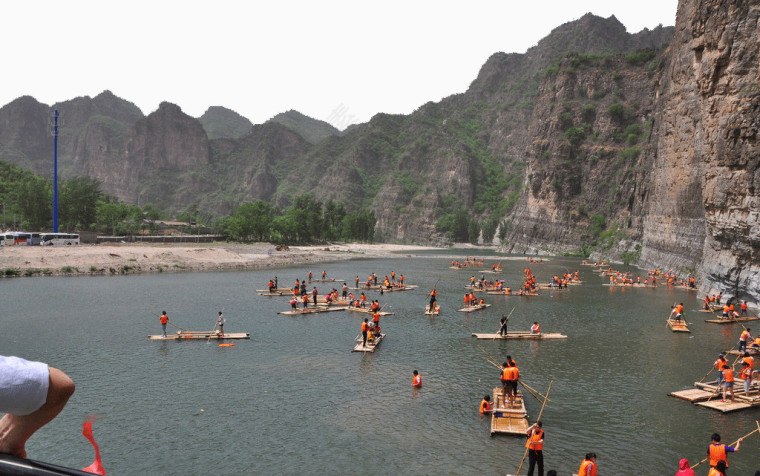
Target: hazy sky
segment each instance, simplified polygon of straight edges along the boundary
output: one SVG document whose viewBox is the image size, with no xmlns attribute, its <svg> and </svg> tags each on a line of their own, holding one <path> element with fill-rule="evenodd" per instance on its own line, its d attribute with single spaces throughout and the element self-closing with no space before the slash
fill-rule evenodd
<svg viewBox="0 0 760 476">
<path fill-rule="evenodd" d="M 606 18 L 614 14 L 631 33 L 675 23 L 677 0 L 447 1 L 286 1 L 128 1 L 20 1 L 0 2 L 2 59 L 0 106 L 27 94 L 48 105 L 80 96 L 95 96 L 106 89 L 138 106 L 146 115 L 154 111 L 163 100 L 175 103 L 191 116 L 199 117 L 211 106 L 226 106 L 258 124 L 291 108 L 344 129 L 350 123 L 368 121 L 376 112 L 409 113 L 422 104 L 465 91 L 489 56 L 499 51 L 523 53 L 558 26 L 590 12 Z"/>
</svg>

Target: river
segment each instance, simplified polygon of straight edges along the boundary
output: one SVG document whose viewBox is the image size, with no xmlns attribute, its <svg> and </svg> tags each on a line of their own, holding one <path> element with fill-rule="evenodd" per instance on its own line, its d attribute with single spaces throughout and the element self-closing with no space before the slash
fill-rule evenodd
<svg viewBox="0 0 760 476">
<path fill-rule="evenodd" d="M 706 324 L 694 294 L 684 290 L 611 288 L 576 259 L 560 258 L 531 266 L 540 282 L 566 270 L 579 270 L 586 284 L 532 298 L 486 296 L 492 308 L 468 314 L 456 312 L 472 272 L 448 269 L 449 261 L 474 251 L 451 250 L 387 259 L 369 259 L 258 271 L 89 277 L 40 277 L 1 280 L 2 353 L 47 362 L 69 373 L 78 388 L 60 417 L 34 435 L 26 448 L 33 459 L 79 468 L 92 463 L 93 450 L 81 435 L 81 425 L 88 414 L 100 415 L 93 428 L 110 475 L 301 474 L 514 474 L 524 453 L 524 438 L 489 435 L 489 422 L 476 412 L 480 399 L 498 384 L 499 371 L 487 361 L 513 355 L 527 384 L 544 393 L 552 380 L 550 402 L 544 412 L 546 468 L 566 475 L 576 471 L 586 452 L 598 454 L 599 475 L 674 474 L 682 456 L 695 463 L 704 457 L 712 432 L 720 432 L 726 444 L 753 430 L 760 414 L 756 408 L 726 415 L 667 396 L 672 391 L 687 388 L 706 374 L 720 351 L 734 346 L 742 326 Z M 352 284 L 354 276 L 401 274 L 419 289 L 386 295 L 368 294 L 396 315 L 381 319 L 387 338 L 373 355 L 349 352 L 365 314 L 338 312 L 296 317 L 276 314 L 289 307 L 285 298 L 263 297 L 254 292 L 276 274 L 282 286 L 323 270 Z M 212 330 L 218 310 L 224 310 L 226 332 L 251 332 L 252 339 L 235 341 L 235 347 L 219 347 L 216 342 L 147 341 L 147 335 L 161 333 L 157 315 L 166 310 L 173 324 L 189 330 Z M 540 341 L 476 341 L 471 332 L 496 332 L 500 315 L 511 312 L 510 330 L 527 330 L 536 319 L 544 331 L 568 334 L 568 339 Z M 755 434 L 729 459 L 732 475 L 753 474 L 760 466 L 760 438 Z M 684 303 L 693 334 L 672 333 L 664 321 L 675 301 Z M 526 260 L 489 256 L 489 263 L 502 260 L 506 283 L 517 289 Z M 431 286 L 437 285 L 443 315 L 431 318 L 422 314 Z M 410 383 L 415 368 L 423 375 L 424 388 L 414 391 Z M 528 396 L 525 401 L 533 422 L 541 404 Z M 315 283 L 321 293 L 334 283 Z M 707 474 L 706 463 L 696 473 Z"/>
</svg>

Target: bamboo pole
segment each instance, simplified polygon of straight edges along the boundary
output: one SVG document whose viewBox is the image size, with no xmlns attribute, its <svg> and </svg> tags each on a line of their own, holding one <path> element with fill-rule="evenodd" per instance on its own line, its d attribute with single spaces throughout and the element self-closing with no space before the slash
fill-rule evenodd
<svg viewBox="0 0 760 476">
<path fill-rule="evenodd" d="M 738 439 L 733 443 L 728 446 L 733 446 L 735 445 L 746 438 L 759 431 L 760 431 L 760 425 L 756 420 L 756 425 L 759 427 L 746 435 Z M 691 467 L 692 470 L 709 459 L 709 456 L 692 466 Z"/>
<path fill-rule="evenodd" d="M 548 400 L 548 396 L 552 387 L 553 381 L 551 381 L 547 391 L 546 397 L 543 404 L 536 421 L 537 422 L 541 420 L 541 417 L 545 407 Z M 529 447 L 526 447 L 524 454 L 515 476 L 519 475 L 524 463 L 526 457 L 529 451 Z"/>
</svg>

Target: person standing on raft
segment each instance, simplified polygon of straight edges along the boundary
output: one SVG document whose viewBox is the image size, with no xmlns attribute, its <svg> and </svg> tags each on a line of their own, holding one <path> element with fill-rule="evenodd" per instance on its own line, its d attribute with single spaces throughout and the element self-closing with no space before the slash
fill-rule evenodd
<svg viewBox="0 0 760 476">
<path fill-rule="evenodd" d="M 435 310 L 435 306 L 437 295 L 437 291 L 435 287 L 430 293 L 429 309 L 431 313 Z"/>
<path fill-rule="evenodd" d="M 219 311 L 216 323 L 219 327 L 219 332 L 220 336 L 224 337 L 223 325 L 224 327 L 225 320 L 223 316 L 222 311 Z"/>
<path fill-rule="evenodd" d="M 527 429 L 527 441 L 524 447 L 528 448 L 529 466 L 527 474 L 529 476 L 533 476 L 535 467 L 538 467 L 538 476 L 544 476 L 543 453 L 542 451 L 544 442 L 544 432 L 542 428 L 542 423 L 540 420 Z"/>
<path fill-rule="evenodd" d="M 500 320 L 500 325 L 499 332 L 498 332 L 500 336 L 504 336 L 508 334 L 507 328 L 508 324 L 508 316 L 505 314 L 503 314 Z"/>
<path fill-rule="evenodd" d="M 159 318 L 160 322 L 162 326 L 162 337 L 167 337 L 166 332 L 166 326 L 169 321 L 169 319 L 165 311 L 164 310 L 162 314 Z"/>
</svg>

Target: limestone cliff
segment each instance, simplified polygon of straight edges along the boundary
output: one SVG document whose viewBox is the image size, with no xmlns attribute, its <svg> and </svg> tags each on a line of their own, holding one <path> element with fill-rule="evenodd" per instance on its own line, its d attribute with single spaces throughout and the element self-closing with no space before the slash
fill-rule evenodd
<svg viewBox="0 0 760 476">
<path fill-rule="evenodd" d="M 659 121 L 655 131 L 657 151 L 653 166 L 650 198 L 646 207 L 643 231 L 644 243 L 642 258 L 644 264 L 666 263 L 675 267 L 694 266 L 704 280 L 703 291 L 719 290 L 760 303 L 760 262 L 757 255 L 760 250 L 760 187 L 758 137 L 760 118 L 760 71 L 758 67 L 760 9 L 755 1 L 683 0 L 679 4 L 674 39 L 668 53 L 669 62 L 663 73 Z"/>
</svg>

